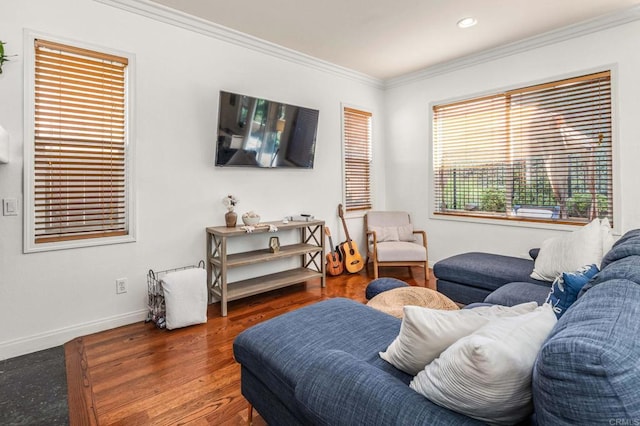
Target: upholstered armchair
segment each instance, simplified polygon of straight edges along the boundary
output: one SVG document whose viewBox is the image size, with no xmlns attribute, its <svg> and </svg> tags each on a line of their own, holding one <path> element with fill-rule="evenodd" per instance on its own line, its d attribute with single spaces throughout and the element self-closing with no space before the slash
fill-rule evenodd
<svg viewBox="0 0 640 426">
<path fill-rule="evenodd" d="M 367 239 L 367 264 L 373 262 L 374 278 L 378 278 L 378 267 L 383 266 L 422 266 L 425 271 L 425 280 L 429 281 L 428 262 L 427 237 L 425 232 L 420 230 L 414 230 L 408 212 L 394 211 L 369 211 L 365 216 L 364 221 Z"/>
</svg>

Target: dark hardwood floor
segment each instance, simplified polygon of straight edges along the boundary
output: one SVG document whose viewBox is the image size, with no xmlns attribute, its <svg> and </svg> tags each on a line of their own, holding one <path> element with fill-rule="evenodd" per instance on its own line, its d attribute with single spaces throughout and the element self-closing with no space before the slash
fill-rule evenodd
<svg viewBox="0 0 640 426">
<path fill-rule="evenodd" d="M 208 306 L 208 323 L 170 331 L 157 329 L 152 323 L 138 323 L 74 339 L 65 345 L 70 425 L 173 425 L 180 424 L 203 425 L 246 425 L 248 415 L 247 402 L 240 393 L 240 366 L 233 360 L 232 343 L 237 334 L 248 327 L 297 308 L 333 297 L 346 297 L 365 303 L 365 288 L 372 278 L 371 267 L 368 272 L 328 277 L 326 287 L 321 289 L 319 279 L 230 303 L 228 317 L 220 317 L 219 303 Z M 422 268 L 381 268 L 380 275 L 402 279 L 412 285 L 435 287 L 433 274 L 427 283 Z M 258 414 L 254 413 L 254 425 L 264 425 Z"/>
</svg>

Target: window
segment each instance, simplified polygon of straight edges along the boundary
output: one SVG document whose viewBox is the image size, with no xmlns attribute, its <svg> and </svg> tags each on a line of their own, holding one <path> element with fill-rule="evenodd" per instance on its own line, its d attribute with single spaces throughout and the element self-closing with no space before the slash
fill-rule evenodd
<svg viewBox="0 0 640 426">
<path fill-rule="evenodd" d="M 608 217 L 613 224 L 613 201 L 611 105 L 610 71 L 597 73 L 518 89 L 492 95 L 433 107 L 433 155 L 435 214 L 563 223 L 584 223 L 598 217 Z"/>
<path fill-rule="evenodd" d="M 91 245 L 132 240 L 130 183 L 128 177 L 129 157 L 127 119 L 127 77 L 129 62 L 127 58 L 48 41 L 33 37 L 33 62 L 29 67 L 30 97 L 28 103 L 30 108 L 25 160 L 25 209 L 27 226 L 25 251 Z"/>
<path fill-rule="evenodd" d="M 371 208 L 370 168 L 371 164 L 371 127 L 372 113 L 347 107 L 343 107 L 343 132 L 345 167 L 345 207 L 346 211 L 366 210 Z"/>
</svg>

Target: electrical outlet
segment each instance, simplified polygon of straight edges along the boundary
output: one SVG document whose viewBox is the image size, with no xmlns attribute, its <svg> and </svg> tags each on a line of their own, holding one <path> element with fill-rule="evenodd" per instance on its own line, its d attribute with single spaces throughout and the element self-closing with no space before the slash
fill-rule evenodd
<svg viewBox="0 0 640 426">
<path fill-rule="evenodd" d="M 116 294 L 120 294 L 128 292 L 127 291 L 127 278 L 118 278 L 120 279 L 116 279 Z"/>
</svg>

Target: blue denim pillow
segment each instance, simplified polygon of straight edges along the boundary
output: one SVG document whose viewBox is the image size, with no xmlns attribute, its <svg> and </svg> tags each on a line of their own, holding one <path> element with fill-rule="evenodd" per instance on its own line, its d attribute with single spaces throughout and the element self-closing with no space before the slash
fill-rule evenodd
<svg viewBox="0 0 640 426">
<path fill-rule="evenodd" d="M 571 273 L 564 273 L 553 282 L 551 290 L 547 298 L 546 302 L 551 304 L 558 320 L 566 311 L 577 299 L 578 294 L 584 285 L 594 276 L 600 271 L 595 264 L 581 267 L 578 271 Z"/>
</svg>

